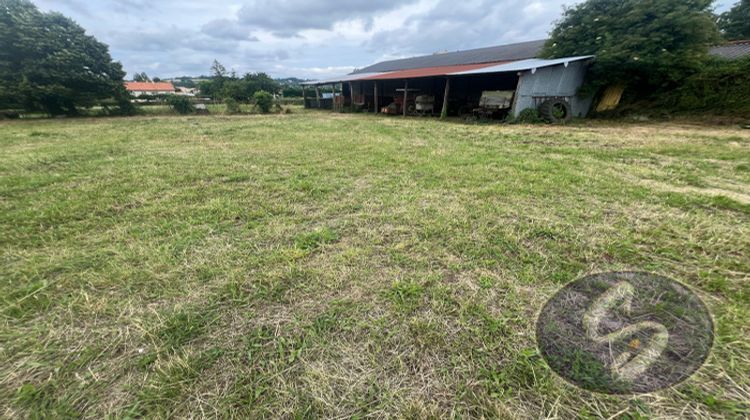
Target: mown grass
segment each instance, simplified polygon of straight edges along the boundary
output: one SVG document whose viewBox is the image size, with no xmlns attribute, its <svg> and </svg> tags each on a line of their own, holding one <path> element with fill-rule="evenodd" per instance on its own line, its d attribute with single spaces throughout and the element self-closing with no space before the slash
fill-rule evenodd
<svg viewBox="0 0 750 420">
<path fill-rule="evenodd" d="M 750 386 L 748 283 L 750 270 L 750 132 L 732 128 L 655 125 L 586 124 L 568 127 L 467 125 L 441 121 L 321 113 L 232 117 L 172 117 L 0 123 L 0 311 L 0 412 L 3 416 L 164 417 L 477 417 L 560 418 L 741 417 L 747 414 Z M 634 398 L 591 394 L 571 386 L 551 372 L 536 350 L 534 319 L 542 306 L 562 285 L 586 273 L 610 270 L 648 270 L 681 280 L 699 292 L 715 316 L 716 342 L 708 362 L 695 376 L 674 388 Z"/>
</svg>

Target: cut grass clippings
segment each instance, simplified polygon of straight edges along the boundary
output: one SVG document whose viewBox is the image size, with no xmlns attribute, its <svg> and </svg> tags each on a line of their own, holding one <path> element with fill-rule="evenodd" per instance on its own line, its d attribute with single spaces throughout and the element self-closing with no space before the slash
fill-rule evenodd
<svg viewBox="0 0 750 420">
<path fill-rule="evenodd" d="M 749 297 L 750 253 L 750 132 L 732 128 L 655 124 L 583 123 L 569 126 L 469 125 L 426 119 L 302 112 L 289 115 L 180 117 L 17 121 L 0 123 L 0 314 L 0 413 L 5 417 L 297 417 L 740 418 L 747 414 L 750 391 Z M 624 397 L 595 394 L 573 387 L 550 370 L 536 349 L 534 320 L 547 299 L 568 282 L 591 272 L 647 270 L 682 281 L 699 294 L 713 314 L 717 337 L 707 364 L 685 383 L 652 394 Z"/>
</svg>

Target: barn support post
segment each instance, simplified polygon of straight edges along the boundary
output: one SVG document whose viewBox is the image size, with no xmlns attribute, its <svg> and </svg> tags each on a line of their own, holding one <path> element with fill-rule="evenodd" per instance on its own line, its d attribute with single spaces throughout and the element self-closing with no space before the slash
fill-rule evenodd
<svg viewBox="0 0 750 420">
<path fill-rule="evenodd" d="M 407 116 L 407 111 L 408 105 L 407 107 L 408 89 L 408 80 L 409 79 L 405 80 L 404 91 L 403 102 L 402 106 L 403 110 L 403 116 Z"/>
<path fill-rule="evenodd" d="M 339 89 L 341 93 L 341 102 L 338 110 L 339 112 L 343 112 L 345 103 L 344 90 L 344 85 L 342 81 L 340 84 L 339 82 Z"/>
<path fill-rule="evenodd" d="M 302 85 L 303 103 L 303 108 L 307 108 L 306 97 L 305 85 Z"/>
<path fill-rule="evenodd" d="M 354 103 L 354 93 L 353 84 L 352 82 L 348 82 L 348 86 L 350 91 L 350 109 L 354 109 L 355 104 Z"/>
<path fill-rule="evenodd" d="M 450 78 L 446 77 L 446 84 L 444 94 L 444 98 L 442 106 L 441 114 L 440 118 L 443 119 L 447 118 L 448 112 L 448 102 L 450 91 Z"/>
<path fill-rule="evenodd" d="M 338 91 L 338 86 L 335 86 L 339 83 L 335 83 L 331 85 L 331 89 L 333 89 L 333 109 L 335 112 L 339 112 L 339 108 L 337 103 L 336 102 L 336 94 Z"/>
<path fill-rule="evenodd" d="M 316 100 L 317 102 L 317 108 L 320 109 L 321 105 L 320 90 L 318 85 L 315 85 Z"/>
<path fill-rule="evenodd" d="M 336 83 L 332 83 L 331 85 L 332 93 L 332 111 L 335 112 L 337 111 L 336 98 L 337 89 L 336 88 Z"/>
<path fill-rule="evenodd" d="M 374 100 L 375 112 L 376 114 L 380 112 L 379 105 L 378 88 L 378 84 L 376 80 L 374 83 Z"/>
</svg>

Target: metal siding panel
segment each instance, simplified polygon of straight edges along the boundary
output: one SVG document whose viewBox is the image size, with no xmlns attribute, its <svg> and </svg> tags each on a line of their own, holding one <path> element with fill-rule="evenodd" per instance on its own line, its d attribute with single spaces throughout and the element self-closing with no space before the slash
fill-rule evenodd
<svg viewBox="0 0 750 420">
<path fill-rule="evenodd" d="M 537 107 L 535 98 L 544 97 L 565 97 L 570 101 L 572 113 L 577 116 L 586 116 L 591 102 L 591 98 L 578 98 L 577 92 L 583 82 L 586 68 L 585 63 L 581 62 L 571 63 L 566 67 L 561 65 L 539 69 L 533 75 L 530 70 L 522 73 L 516 93 L 517 99 L 513 114 L 517 117 L 523 109 Z"/>
<path fill-rule="evenodd" d="M 570 64 L 581 61 L 587 61 L 595 57 L 593 56 L 577 56 L 575 57 L 567 57 L 556 59 L 529 59 L 516 61 L 509 63 L 485 67 L 478 69 L 466 71 L 454 74 L 455 75 L 467 75 L 506 72 L 512 72 L 532 70 L 555 66 L 567 63 Z"/>
</svg>

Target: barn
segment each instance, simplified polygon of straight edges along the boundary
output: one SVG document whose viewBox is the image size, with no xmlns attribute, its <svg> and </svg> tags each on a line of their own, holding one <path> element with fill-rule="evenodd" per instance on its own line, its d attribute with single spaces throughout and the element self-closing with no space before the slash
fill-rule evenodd
<svg viewBox="0 0 750 420">
<path fill-rule="evenodd" d="M 538 59 L 545 40 L 527 42 L 380 62 L 340 77 L 306 82 L 305 108 L 323 108 L 338 111 L 348 107 L 371 112 L 407 115 L 457 115 L 476 114 L 499 117 L 509 114 L 517 116 L 523 109 L 560 107 L 571 116 L 586 116 L 591 104 L 591 98 L 578 97 L 577 92 L 583 82 L 587 68 L 594 56 L 569 57 L 557 59 Z M 323 92 L 333 93 L 332 98 L 323 98 Z"/>
</svg>

